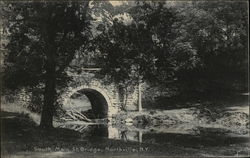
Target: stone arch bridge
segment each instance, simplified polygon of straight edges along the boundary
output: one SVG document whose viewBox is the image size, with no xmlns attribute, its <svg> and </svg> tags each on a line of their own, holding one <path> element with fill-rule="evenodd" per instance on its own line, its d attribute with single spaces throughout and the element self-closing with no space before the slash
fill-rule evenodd
<svg viewBox="0 0 250 158">
<path fill-rule="evenodd" d="M 69 74 L 73 77 L 73 81 L 69 84 L 68 88 L 64 89 L 61 96 L 61 100 L 63 107 L 68 106 L 70 97 L 76 93 L 84 94 L 89 100 L 91 104 L 93 111 L 95 115 L 99 115 L 103 118 L 110 118 L 117 113 L 122 110 L 122 106 L 126 102 L 125 109 L 128 111 L 141 111 L 141 94 L 140 85 L 132 87 L 133 91 L 130 91 L 127 95 L 125 102 L 124 96 L 121 100 L 121 95 L 119 90 L 115 83 L 110 83 L 106 82 L 102 79 L 95 78 L 95 72 L 101 70 L 98 68 L 86 68 L 79 74 Z"/>
</svg>

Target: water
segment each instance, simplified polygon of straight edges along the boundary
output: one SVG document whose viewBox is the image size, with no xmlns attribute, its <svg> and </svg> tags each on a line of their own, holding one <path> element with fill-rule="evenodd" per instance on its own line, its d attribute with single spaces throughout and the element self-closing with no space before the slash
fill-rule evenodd
<svg viewBox="0 0 250 158">
<path fill-rule="evenodd" d="M 140 129 L 133 127 L 135 126 L 121 127 L 113 127 L 112 125 L 104 124 L 72 125 L 66 125 L 68 126 L 63 125 L 59 127 L 73 129 L 79 131 L 87 138 L 93 140 L 99 140 L 104 138 L 107 140 L 119 140 L 122 142 L 135 142 L 139 144 L 145 144 L 149 146 L 170 146 L 183 148 L 190 149 L 194 149 L 202 155 L 210 156 L 215 154 L 224 155 L 234 155 L 238 156 L 247 155 L 249 150 L 249 139 L 248 134 L 235 134 L 228 130 L 220 128 L 200 127 L 192 128 L 192 130 L 186 131 L 178 131 L 178 127 L 173 131 L 173 127 L 167 128 L 163 131 Z M 179 130 L 183 129 L 179 126 Z"/>
<path fill-rule="evenodd" d="M 153 151 L 162 151 L 160 155 L 186 155 L 184 154 L 195 156 L 244 156 L 249 155 L 250 144 L 249 141 L 249 135 L 248 120 L 249 116 L 248 107 L 243 109 L 237 106 L 237 112 L 235 108 L 225 109 L 223 113 L 217 112 L 208 113 L 201 112 L 197 109 L 181 109 L 154 111 L 154 113 L 147 111 L 139 113 L 133 113 L 126 115 L 125 119 L 119 120 L 124 115 L 119 116 L 112 121 L 113 124 L 107 124 L 103 123 L 95 124 L 87 124 L 83 122 L 68 122 L 58 127 L 75 130 L 82 133 L 83 138 L 87 138 L 94 142 L 107 142 L 111 140 L 119 141 L 123 146 L 127 146 L 129 142 L 140 146 L 142 145 L 152 147 Z M 171 150 L 176 150 L 175 153 L 171 153 Z M 127 118 L 131 118 L 131 120 L 127 122 Z M 136 116 L 149 116 L 147 117 L 138 117 Z M 104 121 L 96 121 L 99 122 L 106 122 Z M 183 153 L 178 153 L 179 150 Z"/>
</svg>

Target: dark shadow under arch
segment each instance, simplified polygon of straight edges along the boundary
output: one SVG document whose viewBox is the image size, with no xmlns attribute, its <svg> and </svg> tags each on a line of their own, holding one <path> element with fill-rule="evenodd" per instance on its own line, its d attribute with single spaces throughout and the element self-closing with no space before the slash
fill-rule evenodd
<svg viewBox="0 0 250 158">
<path fill-rule="evenodd" d="M 104 96 L 99 92 L 97 90 L 91 89 L 85 88 L 87 89 L 82 89 L 76 92 L 79 94 L 86 95 L 89 100 L 91 104 L 93 115 L 94 113 L 95 118 L 107 118 L 108 114 L 108 104 Z"/>
</svg>

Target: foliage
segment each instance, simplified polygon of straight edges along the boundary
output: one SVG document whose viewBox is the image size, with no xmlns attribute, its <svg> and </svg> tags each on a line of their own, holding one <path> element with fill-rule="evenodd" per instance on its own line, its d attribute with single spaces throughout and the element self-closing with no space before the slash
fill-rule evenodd
<svg viewBox="0 0 250 158">
<path fill-rule="evenodd" d="M 186 90 L 202 92 L 209 92 L 210 94 L 233 91 L 237 91 L 247 89 L 247 39 L 248 39 L 247 32 L 248 25 L 247 22 L 247 6 L 246 2 L 196 2 L 182 7 L 179 16 L 181 21 L 180 26 L 184 31 L 183 32 L 186 36 L 185 40 L 190 41 L 196 50 L 198 58 L 200 59 L 199 65 L 194 69 L 190 71 L 183 71 L 177 74 L 180 83 Z"/>
<path fill-rule="evenodd" d="M 115 19 L 112 26 L 108 30 L 104 30 L 102 34 L 97 38 L 98 44 L 98 49 L 101 53 L 100 61 L 103 68 L 103 73 L 111 77 L 111 81 L 115 81 L 117 83 L 124 83 L 128 82 L 131 86 L 131 82 L 136 83 L 140 80 L 147 80 L 156 83 L 166 84 L 170 80 L 174 80 L 176 72 L 194 67 L 198 60 L 196 57 L 196 51 L 193 47 L 190 41 L 185 41 L 177 27 L 177 12 L 170 8 L 165 7 L 163 2 L 153 4 L 145 2 L 132 8 L 129 12 L 133 19 L 134 19 L 131 24 L 126 24 L 119 20 Z"/>
<path fill-rule="evenodd" d="M 45 90 L 43 92 L 44 96 L 44 112 L 49 112 L 51 117 L 52 116 L 51 112 L 54 108 L 58 94 L 55 90 L 66 86 L 69 79 L 66 73 L 66 70 L 72 60 L 75 56 L 75 52 L 84 46 L 88 44 L 90 35 L 91 35 L 89 27 L 91 19 L 88 14 L 88 0 L 82 3 L 74 2 L 45 2 L 41 3 L 37 2 L 30 2 L 16 3 L 6 2 L 6 6 L 4 7 L 6 14 L 9 14 L 8 19 L 9 42 L 7 46 L 8 51 L 5 57 L 4 85 L 9 88 L 16 89 L 20 87 L 26 87 L 30 89 L 41 88 Z"/>
<path fill-rule="evenodd" d="M 8 3 L 8 11 L 12 12 L 9 18 L 9 36 L 10 40 L 7 48 L 9 51 L 5 59 L 6 69 L 6 75 L 15 75 L 15 77 L 11 76 L 6 76 L 7 78 L 5 84 L 13 88 L 20 86 L 36 86 L 44 81 L 46 61 L 49 55 L 50 51 L 48 47 L 56 47 L 52 50 L 55 54 L 55 62 L 58 85 L 62 85 L 66 82 L 63 81 L 65 74 L 64 72 L 74 56 L 75 51 L 88 42 L 88 24 L 89 19 L 87 19 L 83 4 L 75 3 L 61 3 L 50 2 L 46 3 Z"/>
<path fill-rule="evenodd" d="M 139 2 L 127 11 L 132 17 L 133 22 L 128 25 L 116 19 L 112 27 L 105 31 L 98 37 L 99 49 L 101 53 L 102 66 L 104 67 L 103 72 L 112 78 L 110 80 L 120 83 L 125 83 L 131 81 L 135 82 L 139 80 L 149 81 L 153 84 L 175 89 L 178 88 L 180 93 L 193 95 L 206 93 L 213 94 L 224 92 L 237 91 L 247 89 L 247 30 L 248 26 L 247 21 L 247 10 L 245 2 L 183 2 L 170 6 L 169 3 L 161 2 L 152 2 Z"/>
<path fill-rule="evenodd" d="M 70 79 L 65 72 L 70 67 L 72 71 L 77 71 L 87 65 L 102 67 L 100 75 L 110 82 L 115 82 L 121 90 L 121 94 L 125 94 L 130 91 L 127 87 L 134 87 L 140 82 L 146 81 L 150 83 L 167 89 L 171 88 L 180 93 L 193 95 L 202 94 L 217 94 L 213 92 L 222 92 L 247 90 L 247 75 L 248 27 L 247 2 L 177 2 L 173 3 L 167 2 L 161 2 L 141 1 L 122 5 L 114 8 L 109 2 L 92 2 L 89 10 L 89 3 L 86 1 L 82 3 L 76 2 L 48 2 L 38 3 L 34 2 L 14 3 L 9 3 L 4 7 L 7 18 L 6 22 L 9 33 L 9 42 L 5 59 L 4 85 L 15 90 L 20 87 L 26 87 L 30 92 L 38 88 L 37 93 L 44 93 L 44 103 L 47 95 L 52 95 L 53 107 L 56 105 L 55 101 L 59 94 L 58 90 L 65 86 Z M 117 14 L 127 16 L 125 19 L 114 18 Z M 131 18 L 131 22 L 124 22 L 127 18 Z M 91 15 L 95 20 L 91 19 Z"/>
</svg>

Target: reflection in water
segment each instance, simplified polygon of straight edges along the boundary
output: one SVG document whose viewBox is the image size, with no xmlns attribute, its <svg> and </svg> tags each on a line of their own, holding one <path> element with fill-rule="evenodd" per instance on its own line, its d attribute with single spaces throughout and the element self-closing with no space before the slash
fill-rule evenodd
<svg viewBox="0 0 250 158">
<path fill-rule="evenodd" d="M 239 135 L 237 136 L 231 136 L 227 130 L 223 130 L 218 128 L 205 128 L 199 127 L 195 130 L 199 130 L 198 134 L 188 134 L 178 133 L 158 132 L 155 131 L 145 132 L 139 130 L 135 131 L 123 130 L 116 128 L 111 125 L 103 124 L 79 125 L 71 124 L 73 125 L 64 125 L 59 127 L 72 129 L 81 132 L 85 136 L 89 138 L 96 138 L 94 139 L 105 138 L 126 141 L 130 141 L 149 144 L 167 145 L 168 144 L 178 146 L 189 147 L 193 148 L 212 147 L 227 147 L 241 144 L 245 144 L 249 141 L 247 137 Z"/>
<path fill-rule="evenodd" d="M 90 130 L 91 128 L 90 134 L 91 132 L 91 137 L 102 137 L 107 138 L 109 133 L 107 126 L 103 124 L 100 124 L 96 125 L 91 126 Z"/>
<path fill-rule="evenodd" d="M 109 137 L 107 138 L 112 139 L 114 139 L 126 141 L 131 141 L 142 142 L 142 132 L 140 131 L 135 131 L 119 130 L 118 128 L 110 127 L 112 126 L 108 127 Z"/>
<path fill-rule="evenodd" d="M 131 141 L 142 142 L 142 132 L 140 131 L 133 131 L 119 130 L 119 129 L 106 124 L 87 124 L 83 125 L 71 124 L 68 124 L 64 125 L 60 125 L 59 128 L 66 128 L 70 129 L 83 133 L 84 136 L 87 136 L 92 138 L 96 137 L 97 138 L 103 137 L 102 138 L 114 139 L 116 140 Z"/>
</svg>

